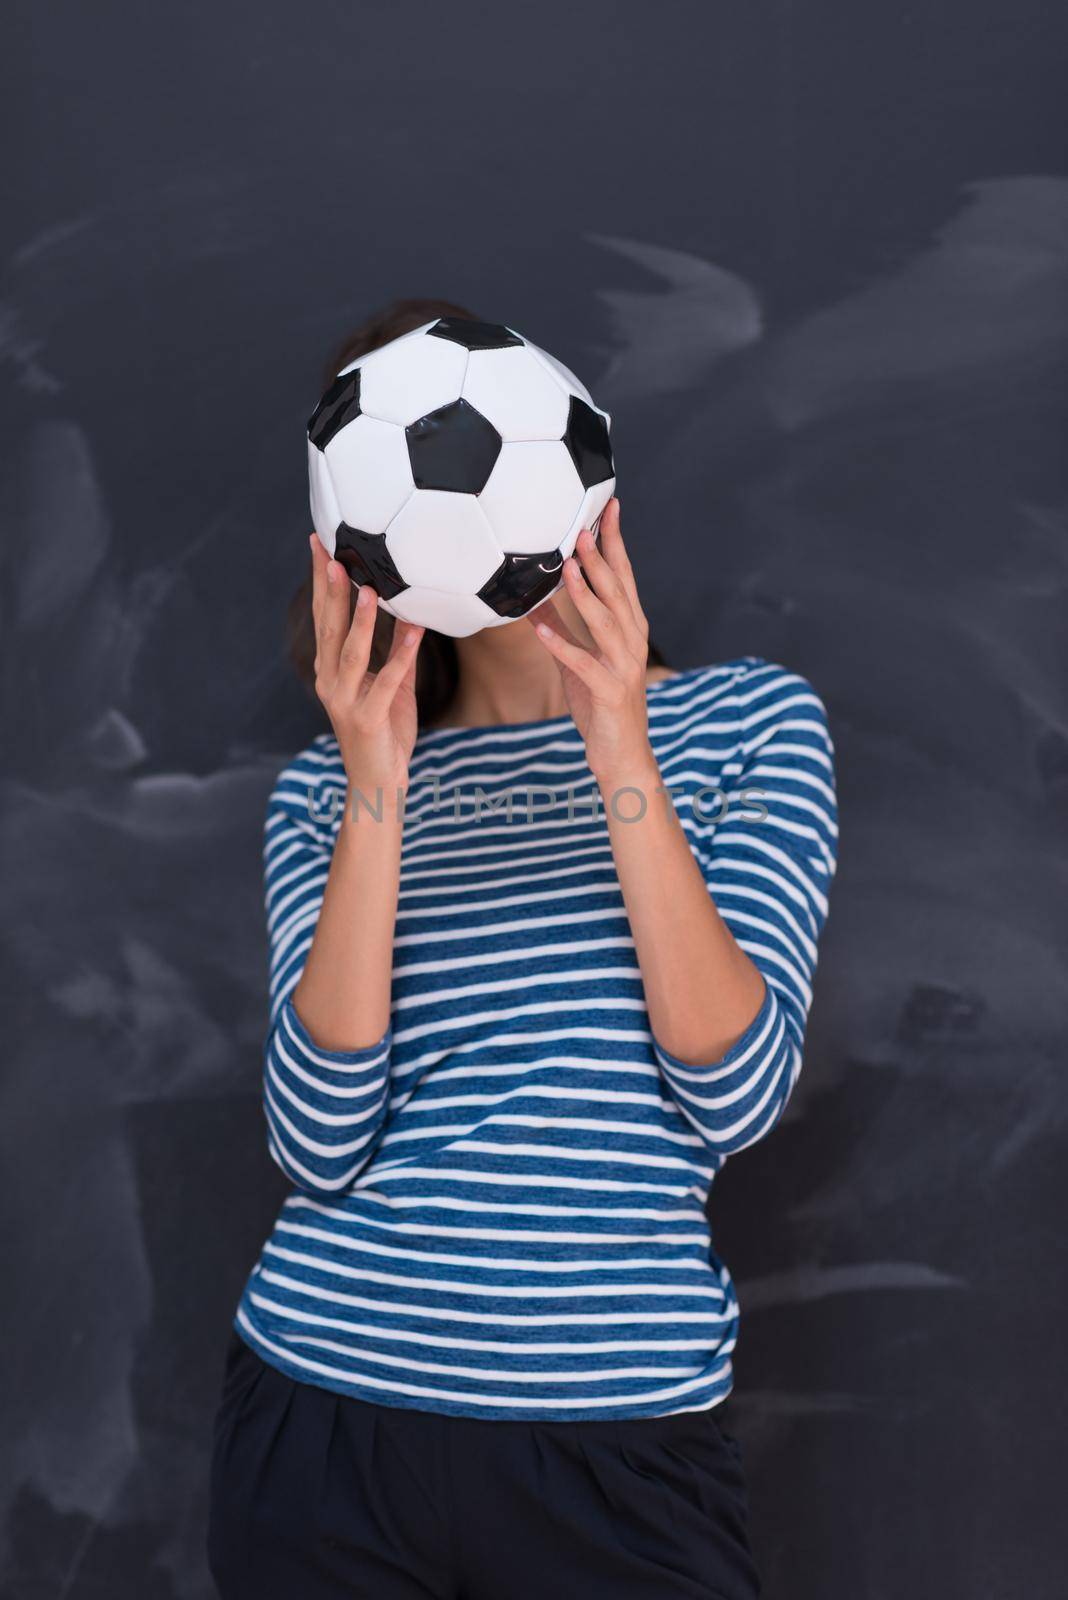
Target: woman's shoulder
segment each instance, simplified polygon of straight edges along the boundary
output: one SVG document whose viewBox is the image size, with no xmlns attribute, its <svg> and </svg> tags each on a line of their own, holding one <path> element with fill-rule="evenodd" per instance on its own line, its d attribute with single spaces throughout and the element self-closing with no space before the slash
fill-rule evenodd
<svg viewBox="0 0 1068 1600">
<path fill-rule="evenodd" d="M 782 662 L 755 655 L 745 655 L 660 677 L 652 683 L 647 697 L 651 724 L 677 748 L 693 752 L 698 766 L 701 758 L 720 760 L 727 745 L 733 748 L 735 760 L 747 761 L 771 741 L 793 759 L 811 760 L 825 776 L 833 772 L 835 753 L 827 709 L 817 689 L 804 673 Z"/>
<path fill-rule="evenodd" d="M 743 721 L 754 708 L 766 712 L 804 702 L 824 716 L 825 708 L 816 688 L 803 673 L 782 663 L 755 655 L 744 655 L 697 667 L 662 673 L 649 681 L 658 698 L 669 704 L 703 706 L 736 713 Z"/>
<path fill-rule="evenodd" d="M 785 832 L 794 838 L 795 812 L 803 813 L 802 837 L 817 837 L 822 870 L 834 871 L 837 830 L 836 759 L 826 706 L 807 675 L 779 661 L 753 655 L 736 658 L 661 679 L 664 695 L 675 685 L 676 709 L 670 712 L 662 705 L 649 722 L 660 730 L 667 753 L 688 781 L 705 782 L 712 787 L 739 783 L 762 795 L 773 819 L 781 813 L 793 820 Z M 792 847 L 777 838 L 779 848 Z"/>
</svg>

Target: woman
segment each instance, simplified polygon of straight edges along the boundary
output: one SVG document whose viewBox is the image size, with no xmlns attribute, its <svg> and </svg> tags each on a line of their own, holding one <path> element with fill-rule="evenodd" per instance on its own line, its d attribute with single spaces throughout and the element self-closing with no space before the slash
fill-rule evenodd
<svg viewBox="0 0 1068 1600">
<path fill-rule="evenodd" d="M 293 1186 L 237 1310 L 215 1435 L 209 1552 L 222 1600 L 429 1597 L 510 1600 L 549 1593 L 628 1600 L 757 1595 L 739 1445 L 722 1424 L 739 1318 L 732 1280 L 711 1243 L 704 1203 L 722 1162 L 773 1128 L 796 1081 L 836 842 L 832 746 L 821 701 L 803 677 L 753 656 L 671 673 L 653 652 L 613 499 L 594 538 L 582 532 L 559 594 L 530 617 L 453 643 L 389 619 L 311 537 L 315 688 L 332 724 L 280 776 L 268 804 L 265 849 L 272 988 L 263 1090 L 271 1152 Z M 365 326 L 330 370 L 437 315 L 471 315 L 437 302 L 406 302 Z"/>
</svg>

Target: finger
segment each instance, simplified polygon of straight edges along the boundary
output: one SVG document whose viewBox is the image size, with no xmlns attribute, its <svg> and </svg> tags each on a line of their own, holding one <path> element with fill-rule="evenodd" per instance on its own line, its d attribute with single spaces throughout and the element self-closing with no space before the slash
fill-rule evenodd
<svg viewBox="0 0 1068 1600">
<path fill-rule="evenodd" d="M 389 647 L 381 670 L 402 652 L 406 640 L 411 633 L 417 638 L 426 630 L 418 625 L 406 623 L 398 618 L 393 618 L 391 627 Z"/>
<path fill-rule="evenodd" d="M 565 586 L 599 650 L 615 671 L 622 672 L 634 665 L 637 658 L 632 643 L 627 637 L 619 617 L 584 581 L 582 568 L 575 557 L 569 557 L 564 563 Z M 631 634 L 636 635 L 632 620 L 627 623 Z"/>
<path fill-rule="evenodd" d="M 420 638 L 412 642 L 412 647 L 407 649 L 407 667 L 401 681 L 401 687 L 408 687 L 415 693 L 416 672 L 417 673 Z M 425 636 L 425 628 L 422 632 Z"/>
<path fill-rule="evenodd" d="M 620 503 L 617 497 L 612 497 L 604 508 L 599 526 L 599 544 L 602 553 L 621 581 L 627 594 L 635 620 L 644 637 L 648 638 L 648 623 L 639 599 L 635 575 L 625 545 L 621 529 Z"/>
<path fill-rule="evenodd" d="M 540 622 L 535 625 L 536 634 L 559 665 L 570 670 L 585 683 L 594 697 L 608 705 L 617 699 L 621 686 L 620 681 L 610 669 L 599 661 L 587 650 L 563 637 L 545 622 Z"/>
<path fill-rule="evenodd" d="M 376 674 L 366 697 L 365 708 L 371 719 L 385 716 L 399 688 L 409 674 L 414 671 L 419 645 L 425 633 L 425 628 L 405 623 L 399 640 L 396 625 L 389 655 L 385 664 Z"/>
<path fill-rule="evenodd" d="M 336 686 L 338 693 L 344 695 L 356 695 L 368 668 L 377 613 L 377 594 L 370 585 L 359 586 L 349 628 L 341 648 Z"/>
<path fill-rule="evenodd" d="M 540 604 L 527 614 L 527 620 L 537 627 L 539 622 L 543 622 L 570 643 L 579 648 L 587 648 L 575 637 L 552 600 L 548 599 Z"/>
<path fill-rule="evenodd" d="M 616 620 L 633 652 L 640 656 L 644 642 L 632 609 L 629 595 L 621 577 L 598 547 L 597 540 L 590 530 L 582 530 L 576 545 L 575 556 L 587 575 L 595 593 Z"/>
<path fill-rule="evenodd" d="M 317 534 L 313 532 L 309 538 L 311 553 L 312 577 L 312 608 L 313 624 L 317 631 L 323 597 L 326 586 L 326 565 L 330 558 Z"/>
<path fill-rule="evenodd" d="M 350 581 L 344 567 L 334 559 L 329 559 L 325 567 L 326 585 L 317 625 L 316 681 L 319 692 L 330 692 L 336 683 L 341 648 L 349 631 L 350 621 Z"/>
</svg>

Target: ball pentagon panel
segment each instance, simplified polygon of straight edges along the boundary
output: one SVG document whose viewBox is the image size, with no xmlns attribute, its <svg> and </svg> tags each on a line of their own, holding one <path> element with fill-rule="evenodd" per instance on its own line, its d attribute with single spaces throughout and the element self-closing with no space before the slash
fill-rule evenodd
<svg viewBox="0 0 1068 1600">
<path fill-rule="evenodd" d="M 468 351 L 498 349 L 524 345 L 521 337 L 503 325 L 455 317 L 446 317 L 439 320 L 429 328 L 429 335 L 456 344 Z"/>
<path fill-rule="evenodd" d="M 391 599 L 408 587 L 394 565 L 383 534 L 372 534 L 342 522 L 338 530 L 334 556 L 345 568 L 351 580 L 359 585 L 370 584 L 380 598 Z"/>
<path fill-rule="evenodd" d="M 323 451 L 339 430 L 361 414 L 360 394 L 361 384 L 359 371 L 344 373 L 335 378 L 318 403 L 309 420 L 307 431 L 310 444 Z"/>
<path fill-rule="evenodd" d="M 501 437 L 489 421 L 465 399 L 460 398 L 416 420 L 405 430 L 413 480 L 417 488 L 476 494 L 484 488 L 501 450 Z"/>
<path fill-rule="evenodd" d="M 613 476 L 614 468 L 609 436 L 609 426 L 605 416 L 596 409 L 574 396 L 571 401 L 568 424 L 564 439 L 584 488 L 589 488 Z"/>
<path fill-rule="evenodd" d="M 561 583 L 564 557 L 558 549 L 537 554 L 508 554 L 495 574 L 479 591 L 479 597 L 499 616 L 508 620 L 521 618 L 556 591 Z"/>
</svg>

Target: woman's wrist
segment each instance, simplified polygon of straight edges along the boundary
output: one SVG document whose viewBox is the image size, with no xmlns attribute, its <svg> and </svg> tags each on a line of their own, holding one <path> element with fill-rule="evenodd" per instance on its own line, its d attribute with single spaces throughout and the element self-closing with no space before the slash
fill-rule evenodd
<svg viewBox="0 0 1068 1600">
<path fill-rule="evenodd" d="M 381 816 L 388 807 L 395 811 L 399 803 L 402 809 L 409 782 L 409 764 L 406 752 L 389 741 L 347 741 L 341 751 L 347 780 L 350 809 L 355 808 L 359 814 Z"/>
<path fill-rule="evenodd" d="M 615 754 L 610 761 L 599 762 L 591 769 L 606 805 L 610 804 L 613 795 L 623 790 L 635 790 L 641 792 L 648 806 L 662 786 L 662 777 L 652 748 L 647 740 L 632 751 Z"/>
<path fill-rule="evenodd" d="M 408 775 L 406 771 L 399 771 L 388 776 L 349 774 L 344 820 L 351 827 L 363 827 L 369 822 L 373 824 L 402 824 L 407 801 Z"/>
</svg>

